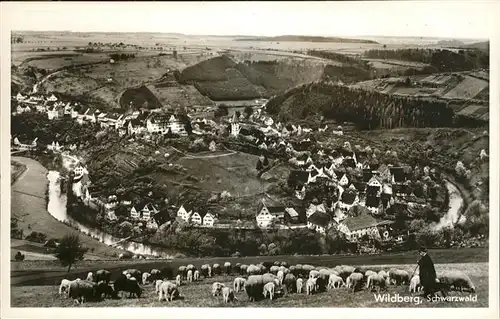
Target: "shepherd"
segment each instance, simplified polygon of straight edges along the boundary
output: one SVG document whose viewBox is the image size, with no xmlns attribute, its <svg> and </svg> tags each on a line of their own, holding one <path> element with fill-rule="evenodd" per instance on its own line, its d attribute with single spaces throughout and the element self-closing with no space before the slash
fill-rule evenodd
<svg viewBox="0 0 500 319">
<path fill-rule="evenodd" d="M 441 291 L 444 297 L 445 293 L 439 286 L 433 261 L 427 253 L 427 249 L 422 245 L 419 250 L 419 253 L 421 257 L 418 263 L 420 284 L 423 286 L 424 294 L 425 298 L 433 297 L 437 291 Z"/>
</svg>

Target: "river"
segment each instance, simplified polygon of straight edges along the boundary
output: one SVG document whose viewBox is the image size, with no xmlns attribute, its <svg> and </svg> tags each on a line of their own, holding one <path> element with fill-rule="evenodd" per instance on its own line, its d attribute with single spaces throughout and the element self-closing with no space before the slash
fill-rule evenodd
<svg viewBox="0 0 500 319">
<path fill-rule="evenodd" d="M 88 227 L 75 220 L 68 215 L 66 209 L 66 201 L 67 199 L 65 194 L 61 194 L 59 176 L 60 178 L 60 173 L 56 171 L 49 171 L 47 177 L 49 184 L 49 196 L 47 209 L 50 215 L 51 215 L 60 222 L 65 222 L 78 229 L 78 230 L 107 245 L 113 245 L 116 247 L 136 254 L 169 257 L 167 253 L 163 249 L 149 246 L 145 244 L 129 241 L 124 241 L 117 244 L 114 244 L 124 239 L 115 237 L 102 231 Z"/>
</svg>

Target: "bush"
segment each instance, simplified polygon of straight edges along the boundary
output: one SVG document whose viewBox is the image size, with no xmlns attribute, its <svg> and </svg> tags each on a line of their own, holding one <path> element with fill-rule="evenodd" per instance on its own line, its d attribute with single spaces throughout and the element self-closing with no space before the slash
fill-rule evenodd
<svg viewBox="0 0 500 319">
<path fill-rule="evenodd" d="M 34 231 L 33 232 L 29 234 L 26 238 L 26 240 L 39 243 L 45 243 L 46 239 L 47 239 L 47 235 L 43 233 Z"/>
</svg>

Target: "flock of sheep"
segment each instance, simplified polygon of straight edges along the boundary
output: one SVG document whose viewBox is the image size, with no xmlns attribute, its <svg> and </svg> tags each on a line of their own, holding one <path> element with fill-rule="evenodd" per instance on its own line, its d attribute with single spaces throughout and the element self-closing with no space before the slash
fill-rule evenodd
<svg viewBox="0 0 500 319">
<path fill-rule="evenodd" d="M 66 294 L 77 303 L 105 298 L 117 298 L 127 292 L 129 298 L 135 296 L 139 298 L 143 291 L 143 287 L 149 284 L 153 284 L 159 301 L 165 300 L 171 301 L 182 296 L 178 290 L 185 282 L 190 283 L 215 276 L 237 274 L 231 286 L 218 282 L 212 284 L 212 296 L 222 296 L 225 303 L 237 300 L 236 294 L 242 291 L 246 292 L 249 301 L 255 301 L 264 298 L 272 300 L 277 296 L 292 293 L 303 293 L 310 295 L 332 289 L 346 288 L 353 292 L 360 290 L 364 288 L 373 291 L 387 290 L 389 285 L 409 285 L 409 292 L 414 293 L 421 290 L 419 275 L 411 277 L 407 271 L 394 268 L 377 271 L 369 270 L 363 271 L 352 266 L 341 265 L 331 268 L 298 264 L 289 266 L 287 262 L 276 261 L 247 265 L 238 263 L 233 266 L 230 262 L 210 265 L 205 263 L 198 270 L 194 265 L 180 266 L 176 275 L 171 268 L 166 268 L 162 271 L 153 268 L 150 272 L 142 272 L 136 269 L 124 270 L 112 284 L 111 279 L 111 273 L 107 270 L 101 269 L 94 273 L 90 272 L 85 280 L 78 279 L 71 281 L 64 278 L 59 287 L 59 295 Z M 457 272 L 445 272 L 438 275 L 439 282 L 448 289 L 475 291 L 475 287 L 470 279 L 466 274 Z"/>
</svg>

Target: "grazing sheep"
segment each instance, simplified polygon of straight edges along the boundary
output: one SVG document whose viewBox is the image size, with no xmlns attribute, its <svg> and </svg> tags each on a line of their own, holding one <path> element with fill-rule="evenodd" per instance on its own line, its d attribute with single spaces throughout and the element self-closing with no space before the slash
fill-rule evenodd
<svg viewBox="0 0 500 319">
<path fill-rule="evenodd" d="M 284 280 L 283 278 L 283 282 L 285 289 L 286 293 L 292 292 L 296 291 L 296 278 L 292 273 L 288 273 L 287 275 L 286 273 Z"/>
<path fill-rule="evenodd" d="M 156 279 L 155 286 L 155 293 L 157 293 L 158 295 L 160 287 L 163 282 L 163 280 L 159 279 L 157 281 Z"/>
<path fill-rule="evenodd" d="M 186 266 L 179 266 L 178 271 L 178 275 L 182 276 L 181 277 L 181 278 L 185 278 L 186 277 L 186 273 L 187 271 Z"/>
<path fill-rule="evenodd" d="M 388 274 L 389 276 L 389 281 L 395 285 L 404 285 L 409 283 L 410 281 L 410 276 L 408 272 L 404 270 L 395 269 L 391 269 Z"/>
<path fill-rule="evenodd" d="M 317 285 L 317 279 L 319 278 L 309 278 L 306 283 L 306 293 L 307 295 L 311 295 L 316 291 Z"/>
<path fill-rule="evenodd" d="M 229 262 L 225 262 L 224 265 L 225 273 L 228 275 L 230 275 L 231 271 L 231 263 Z"/>
<path fill-rule="evenodd" d="M 302 293 L 303 287 L 303 280 L 302 278 L 298 278 L 296 282 L 296 290 L 298 294 Z"/>
<path fill-rule="evenodd" d="M 222 294 L 224 302 L 227 303 L 233 301 L 238 299 L 235 296 L 233 289 L 232 289 L 229 287 L 223 287 L 222 290 Z"/>
<path fill-rule="evenodd" d="M 97 299 L 97 284 L 91 281 L 83 280 L 74 280 L 70 285 L 68 289 L 68 296 L 73 299 L 77 303 L 85 303 L 83 302 Z"/>
<path fill-rule="evenodd" d="M 263 276 L 261 275 L 252 275 L 250 276 L 249 276 L 245 283 L 245 290 L 248 296 L 250 302 L 251 301 L 255 301 L 262 296 L 263 292 L 264 282 Z"/>
<path fill-rule="evenodd" d="M 157 269 L 152 269 L 150 272 L 151 276 L 151 280 L 154 281 L 162 278 L 161 271 Z"/>
<path fill-rule="evenodd" d="M 274 265 L 270 267 L 269 270 L 270 273 L 277 275 L 278 271 L 280 270 L 279 267 L 280 266 L 274 266 Z"/>
<path fill-rule="evenodd" d="M 142 293 L 142 289 L 139 286 L 137 281 L 134 277 L 126 278 L 128 277 L 122 274 L 115 280 L 114 285 L 115 293 L 118 295 L 120 291 L 125 292 L 129 292 L 129 298 L 134 296 L 135 294 L 139 299 Z"/>
<path fill-rule="evenodd" d="M 284 274 L 285 273 L 281 270 L 279 270 L 277 274 L 277 278 L 281 286 L 283 284 Z"/>
<path fill-rule="evenodd" d="M 164 299 L 170 302 L 176 297 L 179 296 L 179 291 L 177 285 L 171 282 L 167 281 L 165 281 L 160 285 L 159 290 L 159 296 L 158 300 L 161 301 Z"/>
<path fill-rule="evenodd" d="M 111 272 L 107 270 L 103 269 L 101 269 L 97 271 L 96 270 L 94 278 L 94 282 L 98 282 L 103 281 L 109 283 L 111 279 Z"/>
<path fill-rule="evenodd" d="M 192 264 L 190 264 L 186 266 L 186 271 L 192 270 L 194 272 L 195 269 L 196 271 L 196 267 Z"/>
<path fill-rule="evenodd" d="M 320 271 L 315 270 L 311 270 L 309 273 L 309 278 L 319 278 L 320 273 L 318 272 Z"/>
<path fill-rule="evenodd" d="M 90 271 L 87 275 L 86 279 L 84 280 L 88 281 L 93 282 L 94 280 L 92 271 L 91 273 Z"/>
<path fill-rule="evenodd" d="M 260 263 L 260 264 L 257 265 L 257 266 L 260 270 L 260 272 L 261 274 L 266 273 L 268 269 L 267 268 L 267 267 Z"/>
<path fill-rule="evenodd" d="M 245 285 L 246 279 L 245 279 L 241 277 L 236 277 L 238 278 L 235 278 L 233 285 L 234 286 L 234 290 L 235 292 L 239 292 L 243 290 Z"/>
<path fill-rule="evenodd" d="M 67 296 L 68 294 L 69 288 L 71 284 L 71 283 L 81 280 L 78 278 L 72 281 L 71 281 L 67 279 L 63 279 L 59 287 L 59 293 L 60 297 L 64 292 Z"/>
<path fill-rule="evenodd" d="M 240 267 L 240 274 L 242 275 L 246 275 L 247 273 L 248 265 L 244 264 L 243 263 Z"/>
<path fill-rule="evenodd" d="M 221 273 L 221 268 L 219 264 L 218 263 L 214 263 L 216 264 L 213 264 L 212 269 L 214 275 L 220 275 Z"/>
<path fill-rule="evenodd" d="M 209 264 L 205 264 L 201 266 L 201 271 L 203 275 L 205 278 L 210 277 L 212 277 L 212 270 L 210 265 Z"/>
<path fill-rule="evenodd" d="M 347 288 L 351 288 L 353 293 L 357 290 L 355 289 L 361 288 L 362 283 L 363 279 L 363 274 L 359 273 L 351 273 L 348 278 L 347 277 L 346 284 Z"/>
<path fill-rule="evenodd" d="M 331 273 L 329 277 L 328 284 L 328 289 L 334 289 L 339 288 L 345 285 L 345 283 L 343 279 L 339 276 L 333 273 Z"/>
<path fill-rule="evenodd" d="M 371 270 L 367 270 L 364 274 L 364 275 L 367 279 L 370 275 L 374 274 L 378 274 L 377 273 Z"/>
<path fill-rule="evenodd" d="M 284 261 L 283 260 L 280 264 L 280 266 L 285 267 L 289 267 L 289 266 L 288 262 Z"/>
<path fill-rule="evenodd" d="M 385 279 L 388 278 L 388 274 L 386 271 L 382 270 L 381 270 L 377 273 L 380 275 Z"/>
<path fill-rule="evenodd" d="M 197 270 L 196 269 L 193 275 L 193 280 L 195 281 L 199 281 L 200 279 L 200 272 Z"/>
<path fill-rule="evenodd" d="M 261 270 L 260 267 L 257 266 L 252 264 L 251 266 L 250 264 L 246 270 L 246 271 L 249 276 L 252 275 L 256 275 L 261 274 Z"/>
<path fill-rule="evenodd" d="M 274 300 L 273 299 L 275 292 L 275 283 L 273 282 L 268 282 L 270 283 L 266 283 L 263 288 L 263 294 L 264 298 L 267 298 L 267 295 L 269 295 L 270 300 Z"/>
<path fill-rule="evenodd" d="M 130 276 L 135 278 L 137 279 L 141 279 L 142 277 L 142 272 L 140 270 L 136 269 L 128 269 L 124 272 L 126 272 L 126 274 L 130 274 Z"/>
<path fill-rule="evenodd" d="M 383 277 L 376 273 L 372 273 L 367 279 L 367 289 L 371 289 L 372 291 L 375 287 L 377 291 L 379 293 L 381 289 L 387 290 L 386 280 Z"/>
<path fill-rule="evenodd" d="M 142 275 L 142 284 L 145 285 L 149 282 L 151 275 L 150 273 L 146 272 L 145 271 Z"/>
<path fill-rule="evenodd" d="M 419 275 L 416 275 L 411 278 L 409 288 L 409 292 L 412 293 L 412 292 L 415 293 L 422 290 L 423 287 L 420 284 L 420 279 Z"/>
<path fill-rule="evenodd" d="M 182 284 L 182 278 L 180 274 L 179 273 L 176 277 L 176 284 L 177 286 L 181 286 Z"/>
<path fill-rule="evenodd" d="M 187 282 L 190 282 L 190 284 L 193 280 L 193 272 L 191 269 L 187 271 Z"/>
<path fill-rule="evenodd" d="M 225 285 L 219 282 L 214 282 L 212 285 L 212 294 L 214 297 L 220 295 L 222 288 L 226 286 Z"/>
<path fill-rule="evenodd" d="M 468 275 L 464 273 L 456 271 L 447 272 L 440 274 L 437 276 L 440 283 L 444 286 L 449 289 L 454 288 L 452 289 L 463 291 L 468 291 L 473 293 L 476 291 L 475 286 Z"/>
</svg>

